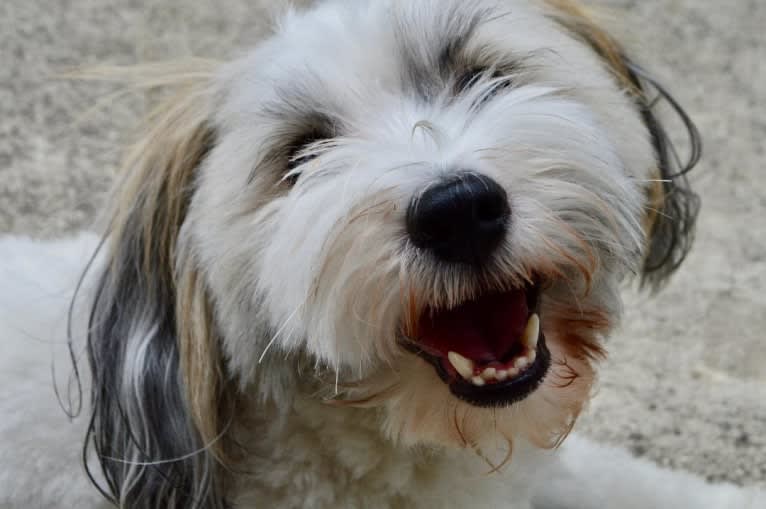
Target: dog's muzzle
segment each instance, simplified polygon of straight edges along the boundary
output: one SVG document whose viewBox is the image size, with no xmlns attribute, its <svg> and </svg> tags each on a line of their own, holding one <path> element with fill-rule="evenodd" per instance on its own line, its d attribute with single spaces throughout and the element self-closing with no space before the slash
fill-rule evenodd
<svg viewBox="0 0 766 509">
<path fill-rule="evenodd" d="M 550 366 L 550 357 L 540 325 L 538 283 L 500 293 L 488 292 L 449 309 L 426 308 L 417 321 L 417 330 L 411 332 L 405 346 L 431 364 L 456 397 L 475 405 L 489 407 L 506 406 L 525 398 L 540 385 Z M 430 251 L 440 263 L 468 265 L 473 268 L 480 267 L 488 261 L 504 240 L 510 223 L 511 211 L 506 193 L 500 185 L 488 177 L 465 172 L 430 187 L 412 202 L 408 210 L 407 225 L 411 242 L 420 249 Z"/>
</svg>

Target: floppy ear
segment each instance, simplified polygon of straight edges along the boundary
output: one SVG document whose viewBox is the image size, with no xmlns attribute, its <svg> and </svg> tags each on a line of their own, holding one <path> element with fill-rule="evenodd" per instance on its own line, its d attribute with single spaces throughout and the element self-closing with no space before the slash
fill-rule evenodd
<svg viewBox="0 0 766 509">
<path fill-rule="evenodd" d="M 700 204 L 700 196 L 691 189 L 687 175 L 697 164 L 701 156 L 701 137 L 696 127 L 686 112 L 667 90 L 638 65 L 627 60 L 628 68 L 631 76 L 641 91 L 638 101 L 642 115 L 651 135 L 658 165 L 655 179 L 648 190 L 648 203 L 644 220 L 644 227 L 648 240 L 642 267 L 641 283 L 655 290 L 659 289 L 679 267 L 692 247 Z M 653 110 L 656 101 L 647 99 L 646 92 L 647 87 L 652 87 L 657 98 L 665 100 L 682 121 L 687 132 L 690 148 L 689 159 L 685 162 L 681 161 L 678 152 L 663 125 Z"/>
<path fill-rule="evenodd" d="M 119 507 L 140 508 L 225 508 L 218 472 L 224 451 L 222 438 L 231 409 L 227 399 L 226 380 L 206 290 L 190 253 L 185 252 L 180 236 L 198 168 L 215 141 L 215 134 L 208 123 L 210 93 L 205 72 L 179 74 L 180 91 L 149 115 L 143 134 L 127 157 L 122 180 L 116 188 L 107 237 L 102 247 L 108 252 L 92 306 L 88 339 L 88 352 L 92 375 L 93 413 L 85 447 L 95 451 L 108 486 L 98 488 Z M 164 78 L 153 82 L 166 85 L 174 80 Z"/>
<path fill-rule="evenodd" d="M 550 10 L 550 16 L 575 36 L 588 45 L 602 59 L 617 81 L 634 100 L 648 130 L 655 150 L 656 167 L 650 173 L 652 181 L 646 187 L 647 200 L 643 224 L 647 240 L 641 270 L 641 284 L 655 290 L 660 288 L 682 263 L 692 246 L 700 202 L 698 195 L 691 189 L 686 175 L 695 167 L 701 155 L 701 137 L 696 127 L 678 102 L 648 73 L 631 60 L 617 41 L 595 23 L 584 8 L 573 0 L 544 0 Z M 655 109 L 662 100 L 666 101 L 682 121 L 687 132 L 690 148 L 690 156 L 686 162 L 682 162 Z"/>
</svg>

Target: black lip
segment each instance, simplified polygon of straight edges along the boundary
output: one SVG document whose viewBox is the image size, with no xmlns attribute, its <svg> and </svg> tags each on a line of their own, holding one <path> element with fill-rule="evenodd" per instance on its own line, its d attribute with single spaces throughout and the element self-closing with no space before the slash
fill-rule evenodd
<svg viewBox="0 0 766 509">
<path fill-rule="evenodd" d="M 509 406 L 526 398 L 539 387 L 547 374 L 551 364 L 551 356 L 546 344 L 544 333 L 540 331 L 536 352 L 536 360 L 516 377 L 502 382 L 492 383 L 479 387 L 463 379 L 450 376 L 444 367 L 441 358 L 427 353 L 410 342 L 403 343 L 403 347 L 422 358 L 434 367 L 439 376 L 449 388 L 451 393 L 461 400 L 478 407 L 495 408 Z"/>
<path fill-rule="evenodd" d="M 475 406 L 496 408 L 508 406 L 523 400 L 536 390 L 543 381 L 551 365 L 551 358 L 550 353 L 546 345 L 544 336 L 541 330 L 538 342 L 535 361 L 516 377 L 502 382 L 492 383 L 479 387 L 461 378 L 451 377 L 444 368 L 440 359 L 423 352 L 418 354 L 435 367 L 437 373 L 448 386 L 451 393 L 460 399 Z"/>
</svg>

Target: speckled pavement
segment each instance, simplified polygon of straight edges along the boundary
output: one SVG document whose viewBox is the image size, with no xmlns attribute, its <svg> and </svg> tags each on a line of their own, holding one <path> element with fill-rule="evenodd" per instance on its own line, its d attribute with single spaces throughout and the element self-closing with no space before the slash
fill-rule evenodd
<svg viewBox="0 0 766 509">
<path fill-rule="evenodd" d="M 661 464 L 687 469 L 713 479 L 766 485 L 766 167 L 766 3 L 762 0 L 611 0 L 602 2 L 646 65 L 670 87 L 696 120 L 705 139 L 706 157 L 692 178 L 704 201 L 695 250 L 670 286 L 656 298 L 628 290 L 625 324 L 609 343 L 610 357 L 603 370 L 599 392 L 577 428 L 592 436 L 624 446 Z M 233 55 L 258 39 L 264 27 L 264 6 L 271 3 L 261 0 L 5 0 L 0 3 L 0 231 L 44 237 L 61 236 L 91 225 L 114 174 L 117 151 L 144 105 L 140 97 L 115 99 L 113 86 L 70 82 L 59 75 L 75 66 L 109 63 L 127 64 L 193 55 L 219 58 Z"/>
</svg>

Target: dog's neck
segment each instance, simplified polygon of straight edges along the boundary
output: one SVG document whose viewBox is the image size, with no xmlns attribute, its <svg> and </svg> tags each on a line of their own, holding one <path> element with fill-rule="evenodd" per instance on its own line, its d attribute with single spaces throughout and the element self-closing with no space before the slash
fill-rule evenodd
<svg viewBox="0 0 766 509">
<path fill-rule="evenodd" d="M 383 433 L 384 410 L 380 408 L 364 409 L 332 406 L 317 396 L 316 385 L 303 380 L 296 383 L 291 394 L 282 394 L 289 401 L 251 402 L 237 424 L 236 440 L 246 451 L 242 464 L 233 470 L 231 497 L 235 507 L 267 507 L 509 507 L 513 509 L 528 509 L 530 489 L 535 479 L 535 465 L 545 461 L 546 454 L 536 453 L 528 444 L 515 443 L 512 462 L 492 474 L 492 467 L 473 448 L 453 449 L 437 447 L 406 447 L 396 443 Z"/>
</svg>

